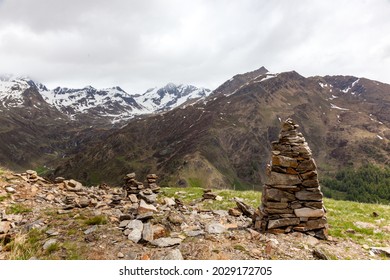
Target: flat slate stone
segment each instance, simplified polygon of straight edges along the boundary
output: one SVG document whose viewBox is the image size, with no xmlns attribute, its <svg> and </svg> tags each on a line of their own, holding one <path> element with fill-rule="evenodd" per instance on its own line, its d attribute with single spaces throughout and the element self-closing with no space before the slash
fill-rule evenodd
<svg viewBox="0 0 390 280">
<path fill-rule="evenodd" d="M 222 233 L 226 231 L 226 229 L 222 224 L 218 223 L 212 223 L 207 225 L 206 225 L 205 229 L 207 233 L 214 234 L 218 234 Z"/>
<path fill-rule="evenodd" d="M 293 185 L 300 184 L 301 182 L 301 180 L 298 175 L 286 174 L 274 172 L 271 172 L 266 178 L 266 184 L 269 185 Z"/>
<path fill-rule="evenodd" d="M 323 217 L 325 214 L 323 209 L 302 208 L 301 208 L 297 209 L 294 209 L 294 212 L 297 217 L 315 218 L 316 217 Z"/>
<path fill-rule="evenodd" d="M 164 238 L 159 238 L 154 240 L 150 242 L 150 244 L 159 247 L 168 247 L 176 245 L 179 245 L 182 241 L 182 239 L 178 238 L 164 237 L 166 238 L 162 237 Z"/>
<path fill-rule="evenodd" d="M 300 219 L 298 218 L 281 218 L 283 219 L 270 220 L 268 223 L 268 229 L 272 229 L 281 227 L 297 225 L 300 223 Z"/>
</svg>

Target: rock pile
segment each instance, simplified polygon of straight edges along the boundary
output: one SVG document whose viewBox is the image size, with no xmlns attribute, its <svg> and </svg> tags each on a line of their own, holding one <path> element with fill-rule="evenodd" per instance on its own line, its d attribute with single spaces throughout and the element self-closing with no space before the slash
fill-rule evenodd
<svg viewBox="0 0 390 280">
<path fill-rule="evenodd" d="M 283 123 L 278 141 L 272 142 L 272 160 L 270 166 L 267 167 L 266 181 L 263 188 L 262 199 L 262 203 L 255 216 L 255 228 L 258 230 L 276 233 L 287 233 L 295 231 L 303 232 L 321 239 L 327 239 L 327 220 L 325 216 L 325 210 L 322 199 L 323 195 L 320 189 L 315 162 L 310 149 L 302 134 L 297 131 L 298 125 L 294 123 L 290 118 Z"/>
</svg>

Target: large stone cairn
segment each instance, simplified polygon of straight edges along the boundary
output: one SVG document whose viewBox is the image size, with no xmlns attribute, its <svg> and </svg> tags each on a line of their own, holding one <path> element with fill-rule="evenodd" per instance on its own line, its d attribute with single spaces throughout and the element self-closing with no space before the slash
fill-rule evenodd
<svg viewBox="0 0 390 280">
<path fill-rule="evenodd" d="M 264 232 L 283 233 L 287 233 L 295 231 L 306 233 L 321 239 L 326 239 L 327 235 L 327 220 L 325 216 L 325 210 L 322 199 L 323 195 L 320 189 L 315 162 L 310 149 L 302 134 L 297 131 L 298 125 L 294 123 L 291 119 L 287 119 L 282 126 L 278 141 L 272 142 L 272 158 L 271 163 L 267 168 L 265 184 L 263 188 L 262 199 L 262 203 L 255 216 L 255 228 Z"/>
</svg>

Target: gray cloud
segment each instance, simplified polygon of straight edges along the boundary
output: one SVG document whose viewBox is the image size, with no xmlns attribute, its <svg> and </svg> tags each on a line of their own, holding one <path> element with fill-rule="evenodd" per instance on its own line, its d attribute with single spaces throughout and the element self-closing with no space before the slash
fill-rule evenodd
<svg viewBox="0 0 390 280">
<path fill-rule="evenodd" d="M 367 1 L 363 0 L 355 1 L 338 0 L 332 1 L 297 1 L 282 0 L 270 1 L 248 0 L 239 1 L 205 0 L 182 1 L 178 0 L 160 0 L 130 1 L 72 0 L 64 1 L 42 0 L 0 0 L 0 72 L 29 75 L 51 87 L 58 85 L 71 86 L 82 86 L 89 84 L 99 87 L 119 85 L 131 92 L 143 92 L 146 88 L 171 82 L 187 83 L 214 88 L 235 74 L 253 70 L 263 65 L 275 72 L 295 70 L 306 76 L 321 74 L 349 74 L 376 79 L 389 83 L 390 61 L 389 57 L 390 41 L 389 1 L 383 0 Z"/>
</svg>

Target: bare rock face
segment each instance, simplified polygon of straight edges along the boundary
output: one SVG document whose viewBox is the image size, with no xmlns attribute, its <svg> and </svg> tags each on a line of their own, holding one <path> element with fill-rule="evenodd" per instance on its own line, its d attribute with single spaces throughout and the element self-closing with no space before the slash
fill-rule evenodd
<svg viewBox="0 0 390 280">
<path fill-rule="evenodd" d="M 310 149 L 302 134 L 297 131 L 298 125 L 294 123 L 291 119 L 287 119 L 282 126 L 278 141 L 272 142 L 272 158 L 267 170 L 261 205 L 254 215 L 255 228 L 258 230 L 278 233 L 282 232 L 286 233 L 296 231 L 303 232 L 321 239 L 327 238 L 327 229 L 328 227 L 322 200 L 323 196 L 320 187 L 318 179 L 317 168 Z"/>
</svg>

